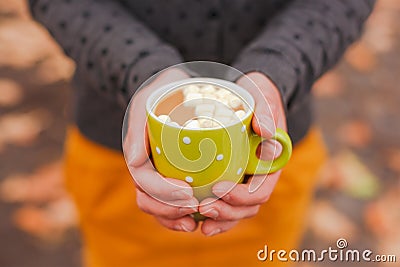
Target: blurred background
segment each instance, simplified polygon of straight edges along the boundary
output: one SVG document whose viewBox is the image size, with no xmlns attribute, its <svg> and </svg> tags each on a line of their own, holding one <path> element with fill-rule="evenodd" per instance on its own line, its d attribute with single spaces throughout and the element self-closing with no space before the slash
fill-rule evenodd
<svg viewBox="0 0 400 267">
<path fill-rule="evenodd" d="M 393 254 L 397 256 L 397 263 L 371 263 L 367 266 L 400 266 L 400 51 L 400 0 L 379 0 L 375 10 L 367 23 L 365 33 L 361 40 L 350 48 L 338 66 L 319 80 L 312 89 L 316 99 L 316 117 L 330 151 L 330 159 L 321 171 L 319 186 L 315 195 L 315 200 L 307 217 L 308 227 L 302 247 L 322 250 L 330 246 L 335 247 L 337 238 L 346 238 L 350 248 L 371 249 L 376 254 Z M 81 240 L 76 225 L 77 219 L 73 205 L 63 189 L 62 170 L 62 155 L 65 130 L 68 120 L 68 103 L 71 77 L 74 71 L 74 63 L 66 57 L 45 29 L 32 20 L 24 0 L 0 0 L 0 265 L 4 267 L 80 267 Z M 354 266 L 358 264 L 338 262 L 302 263 L 300 267 L 329 266 Z"/>
</svg>

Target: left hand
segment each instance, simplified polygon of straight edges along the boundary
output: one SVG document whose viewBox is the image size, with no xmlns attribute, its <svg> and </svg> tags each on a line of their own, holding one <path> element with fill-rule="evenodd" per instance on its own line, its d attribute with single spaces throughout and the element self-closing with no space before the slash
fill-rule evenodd
<svg viewBox="0 0 400 267">
<path fill-rule="evenodd" d="M 123 144 L 124 154 L 130 171 L 137 189 L 136 199 L 138 207 L 144 212 L 154 216 L 159 223 L 165 227 L 176 231 L 193 232 L 197 227 L 197 222 L 189 215 L 197 211 L 198 201 L 193 195 L 193 190 L 186 182 L 169 177 L 165 177 L 158 173 L 149 158 L 149 144 L 146 124 L 147 118 L 145 104 L 150 94 L 157 88 L 166 84 L 188 78 L 188 74 L 178 68 L 171 68 L 164 71 L 156 77 L 153 81 L 137 92 L 128 108 L 129 110 L 129 121 L 126 135 Z"/>
<path fill-rule="evenodd" d="M 203 234 L 207 236 L 212 236 L 229 230 L 235 226 L 241 219 L 253 217 L 258 213 L 260 206 L 268 200 L 279 178 L 281 171 L 265 175 L 254 175 L 248 180 L 246 184 L 240 184 L 234 185 L 233 182 L 225 181 L 216 184 L 213 188 L 213 193 L 219 198 L 218 200 L 210 198 L 204 200 L 200 203 L 199 212 L 210 219 L 206 219 L 202 225 L 201 229 Z M 274 134 L 277 127 L 286 130 L 286 118 L 279 90 L 270 80 L 270 79 L 261 73 L 253 72 L 239 79 L 237 83 L 250 92 L 255 100 L 255 113 L 252 122 L 252 127 L 255 133 L 269 140 Z M 274 158 L 279 155 L 282 148 L 277 141 L 274 145 L 271 141 L 262 142 L 261 151 L 261 158 L 265 160 L 269 160 Z"/>
</svg>

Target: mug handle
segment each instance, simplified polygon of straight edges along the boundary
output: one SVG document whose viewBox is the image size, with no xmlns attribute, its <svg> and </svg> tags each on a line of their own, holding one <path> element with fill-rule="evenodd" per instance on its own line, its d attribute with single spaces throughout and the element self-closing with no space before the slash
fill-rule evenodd
<svg viewBox="0 0 400 267">
<path fill-rule="evenodd" d="M 280 156 L 272 161 L 268 160 L 267 161 L 259 159 L 256 154 L 257 148 L 259 144 L 266 140 L 266 138 L 261 137 L 254 133 L 251 134 L 250 139 L 250 152 L 248 164 L 245 173 L 250 175 L 251 174 L 262 174 L 273 173 L 281 169 L 286 165 L 290 158 L 292 153 L 292 144 L 291 140 L 289 136 L 283 129 L 277 128 L 275 134 L 271 139 L 278 141 L 282 146 L 282 151 Z"/>
</svg>

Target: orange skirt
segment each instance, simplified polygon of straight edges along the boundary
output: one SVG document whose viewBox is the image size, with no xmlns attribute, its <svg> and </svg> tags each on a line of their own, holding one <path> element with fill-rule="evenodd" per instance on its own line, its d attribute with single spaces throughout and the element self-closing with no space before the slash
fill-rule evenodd
<svg viewBox="0 0 400 267">
<path fill-rule="evenodd" d="M 76 204 L 80 218 L 80 224 L 84 245 L 84 265 L 88 267 L 114 267 L 149 266 L 198 267 L 279 266 L 286 264 L 281 262 L 260 262 L 257 258 L 257 252 L 266 245 L 271 249 L 279 250 L 284 248 L 288 251 L 297 247 L 302 237 L 307 210 L 313 195 L 316 182 L 316 175 L 326 156 L 325 147 L 319 131 L 313 128 L 302 141 L 295 146 L 291 160 L 285 168 L 277 185 L 269 201 L 261 207 L 259 214 L 253 218 L 243 220 L 233 229 L 225 233 L 212 237 L 204 237 L 198 229 L 195 233 L 174 232 L 163 227 L 151 216 L 140 211 L 136 204 L 134 186 L 122 154 L 97 144 L 84 137 L 76 127 L 70 127 L 66 138 L 65 165 L 66 185 Z"/>
</svg>

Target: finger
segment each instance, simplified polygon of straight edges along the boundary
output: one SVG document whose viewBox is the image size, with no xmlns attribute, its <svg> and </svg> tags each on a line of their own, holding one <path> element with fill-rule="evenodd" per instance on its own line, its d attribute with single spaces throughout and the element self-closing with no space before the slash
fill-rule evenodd
<svg viewBox="0 0 400 267">
<path fill-rule="evenodd" d="M 243 76 L 237 83 L 248 91 L 252 95 L 255 100 L 255 105 L 254 116 L 252 122 L 252 128 L 256 134 L 265 138 L 270 138 L 274 135 L 276 122 L 274 116 L 276 108 L 273 100 L 268 98 L 269 95 L 265 92 L 267 91 L 260 89 L 257 84 L 247 76 Z"/>
<path fill-rule="evenodd" d="M 256 153 L 257 157 L 261 159 L 266 161 L 275 159 L 276 158 L 281 154 L 282 150 L 282 145 L 278 142 L 276 140 L 270 139 L 262 142 L 257 148 Z"/>
<path fill-rule="evenodd" d="M 174 220 L 167 219 L 162 217 L 156 217 L 157 221 L 162 225 L 167 228 L 175 231 L 192 232 L 196 230 L 197 226 L 197 224 L 194 219 L 190 216 L 186 216 L 181 218 Z"/>
<path fill-rule="evenodd" d="M 210 237 L 227 231 L 234 227 L 238 222 L 239 221 L 217 221 L 210 219 L 206 219 L 203 223 L 201 227 L 201 230 L 203 234 Z"/>
<path fill-rule="evenodd" d="M 145 106 L 145 101 L 151 92 L 151 90 L 142 89 L 139 93 L 138 92 L 128 105 L 127 117 L 128 116 L 125 120 L 124 127 L 127 127 L 127 131 L 125 137 L 123 145 L 125 158 L 129 166 L 136 167 L 141 165 L 148 160 L 149 154 L 149 149 L 148 140 L 147 129 L 146 125 L 147 117 Z"/>
<path fill-rule="evenodd" d="M 274 83 L 266 76 L 260 73 L 251 73 L 251 74 L 242 76 L 237 83 L 250 92 L 255 100 L 255 116 L 253 117 L 252 126 L 255 132 L 259 135 L 265 138 L 270 138 L 273 134 L 277 126 L 278 127 L 287 130 L 286 123 L 285 111 L 281 95 L 281 93 Z"/>
<path fill-rule="evenodd" d="M 273 117 L 278 115 L 276 115 L 275 108 L 271 101 L 268 100 L 265 95 L 262 95 L 257 98 L 256 99 L 254 114 L 252 121 L 252 127 L 254 132 L 258 135 L 265 138 L 269 139 L 273 137 L 275 133 L 276 125 L 276 118 Z"/>
<path fill-rule="evenodd" d="M 149 151 L 147 129 L 146 125 L 147 119 L 146 106 L 145 108 L 146 101 L 150 95 L 155 89 L 172 82 L 184 79 L 190 76 L 178 68 L 173 68 L 162 72 L 147 86 L 143 87 L 140 91 L 139 90 L 131 100 L 128 106 L 128 118 L 126 119 L 127 129 L 127 133 L 124 142 L 124 150 L 129 166 L 136 167 L 141 165 L 148 159 Z"/>
<path fill-rule="evenodd" d="M 234 206 L 248 206 L 259 205 L 267 202 L 279 178 L 280 172 L 275 173 L 266 175 L 255 175 L 249 179 L 248 183 L 244 184 L 237 184 L 232 189 L 232 182 L 224 181 L 217 184 L 213 187 L 213 193 L 219 197 L 227 203 Z"/>
<path fill-rule="evenodd" d="M 220 200 L 209 202 L 208 203 L 209 199 L 207 199 L 200 203 L 199 212 L 203 215 L 212 219 L 219 221 L 234 221 L 252 217 L 258 213 L 259 209 L 259 205 L 251 206 L 234 206 L 230 205 L 224 201 Z M 204 206 L 203 203 L 207 203 Z"/>
<path fill-rule="evenodd" d="M 137 196 L 136 198 L 138 207 L 144 212 L 153 215 L 169 219 L 175 219 L 197 212 L 198 201 L 194 198 L 188 200 L 184 200 L 174 201 L 173 205 L 165 204 L 157 200 L 138 190 L 137 191 Z"/>
<path fill-rule="evenodd" d="M 187 183 L 183 181 L 171 178 L 166 178 L 159 174 L 155 169 L 150 161 L 147 161 L 145 164 L 139 167 L 132 170 L 132 174 L 135 181 L 138 186 L 149 195 L 158 200 L 165 203 L 171 203 L 171 201 L 182 200 L 188 200 L 193 198 L 193 190 L 191 186 Z"/>
</svg>

